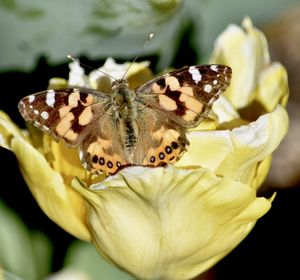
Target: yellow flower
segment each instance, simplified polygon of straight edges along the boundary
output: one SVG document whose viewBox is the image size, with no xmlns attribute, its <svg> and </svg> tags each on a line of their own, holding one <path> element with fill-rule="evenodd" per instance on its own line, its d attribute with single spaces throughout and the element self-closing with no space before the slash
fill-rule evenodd
<svg viewBox="0 0 300 280">
<path fill-rule="evenodd" d="M 208 119 L 190 132 L 188 137 L 191 144 L 187 152 L 178 163 L 165 167 L 151 168 L 139 166 L 126 168 L 115 175 L 105 178 L 104 176 L 92 177 L 81 167 L 76 150 L 66 148 L 63 143 L 56 144 L 50 137 L 33 131 L 22 131 L 14 125 L 4 113 L 0 113 L 0 144 L 16 154 L 24 178 L 41 207 L 49 217 L 67 231 L 79 238 L 91 241 L 106 260 L 140 278 L 147 279 L 189 279 L 208 269 L 240 243 L 254 226 L 256 221 L 270 209 L 272 200 L 256 196 L 256 192 L 264 180 L 268 172 L 271 160 L 271 155 L 286 134 L 288 126 L 288 117 L 284 107 L 287 101 L 288 91 L 286 71 L 282 65 L 270 60 L 266 41 L 264 35 L 254 27 L 249 19 L 245 19 L 242 28 L 231 24 L 217 39 L 211 62 L 229 65 L 233 70 L 232 84 L 225 95 L 216 102 Z M 106 76 L 96 71 L 86 76 L 78 64 L 72 63 L 68 84 L 88 86 L 108 91 Z M 128 74 L 129 81 L 136 85 L 152 77 L 145 62 L 133 65 Z M 124 73 L 127 64 L 119 66 L 109 59 L 102 70 L 117 78 Z M 62 80 L 52 80 L 52 86 Z"/>
</svg>

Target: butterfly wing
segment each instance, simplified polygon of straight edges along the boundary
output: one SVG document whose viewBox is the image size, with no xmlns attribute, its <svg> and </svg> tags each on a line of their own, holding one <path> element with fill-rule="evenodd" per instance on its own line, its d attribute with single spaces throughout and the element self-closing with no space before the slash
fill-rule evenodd
<svg viewBox="0 0 300 280">
<path fill-rule="evenodd" d="M 229 86 L 231 77 L 231 68 L 223 65 L 203 65 L 199 66 L 192 66 L 173 71 L 157 78 L 136 89 L 137 95 L 137 102 L 141 103 L 148 107 L 153 109 L 171 119 L 180 125 L 187 128 L 197 126 L 201 121 L 205 119 L 213 104 L 217 99 Z"/>
<path fill-rule="evenodd" d="M 119 130 L 120 119 L 111 117 L 117 114 L 113 109 L 111 96 L 93 90 L 83 89 L 72 89 L 50 90 L 31 95 L 24 98 L 19 102 L 19 109 L 25 120 L 51 135 L 58 141 L 62 139 L 71 147 L 79 147 L 79 156 L 85 168 L 91 172 L 113 174 L 123 167 L 130 164 L 158 166 L 178 160 L 185 150 L 188 143 L 186 136 L 186 128 L 195 126 L 206 117 L 213 103 L 228 86 L 231 78 L 231 70 L 228 66 L 214 65 L 207 65 L 203 66 L 193 66 L 174 71 L 155 79 L 136 89 L 135 105 L 137 117 L 133 117 L 138 130 L 137 143 L 133 152 L 129 149 L 125 149 L 123 141 L 128 132 L 123 131 L 123 139 Z"/>
<path fill-rule="evenodd" d="M 68 88 L 70 89 L 53 90 L 49 90 L 41 92 L 25 97 L 19 102 L 18 107 L 21 114 L 25 120 L 42 130 L 42 131 L 47 132 L 57 141 L 62 139 L 66 142 L 68 146 L 73 147 L 78 146 L 86 135 L 90 123 L 94 122 L 96 117 L 93 106 L 98 103 L 102 103 L 104 107 L 104 103 L 109 101 L 106 96 L 97 96 L 94 91 Z"/>
<path fill-rule="evenodd" d="M 111 96 L 89 89 L 70 89 L 52 90 L 48 90 L 24 97 L 19 103 L 19 110 L 24 119 L 43 131 L 48 133 L 57 141 L 64 140 L 68 146 L 73 147 L 80 146 L 79 151 L 79 155 L 84 167 L 94 173 L 104 172 L 109 173 L 115 173 L 117 165 L 126 165 L 128 161 L 121 146 L 117 128 L 112 124 L 111 115 Z"/>
<path fill-rule="evenodd" d="M 158 114 L 155 110 L 146 107 L 141 111 L 137 120 L 137 124 L 139 129 L 139 136 L 133 159 L 134 164 L 139 165 L 145 165 L 156 166 L 163 165 L 177 161 L 185 150 L 189 142 L 186 137 L 185 129 L 172 120 L 164 117 L 162 114 Z"/>
<path fill-rule="evenodd" d="M 104 173 L 110 175 L 116 173 L 120 169 L 131 164 L 130 156 L 127 153 L 126 149 L 122 146 L 121 141 L 120 134 L 117 125 L 117 123 L 112 120 L 112 115 L 108 112 L 102 112 L 101 116 L 96 123 L 89 132 L 81 144 L 79 150 L 79 156 L 85 168 L 93 173 Z"/>
<path fill-rule="evenodd" d="M 140 133 L 134 159 L 137 164 L 150 165 L 156 166 L 177 161 L 182 155 L 189 143 L 186 137 L 186 128 L 197 126 L 201 121 L 205 119 L 215 100 L 226 90 L 229 85 L 231 77 L 231 71 L 230 67 L 221 65 L 204 65 L 187 67 L 171 72 L 152 80 L 144 85 L 136 89 L 137 96 L 136 100 L 141 108 L 139 115 L 142 117 L 137 120 Z"/>
</svg>

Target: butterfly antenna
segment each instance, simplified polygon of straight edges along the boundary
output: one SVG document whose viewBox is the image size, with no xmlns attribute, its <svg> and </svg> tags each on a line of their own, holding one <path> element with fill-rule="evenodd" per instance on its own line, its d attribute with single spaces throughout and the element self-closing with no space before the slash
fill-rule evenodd
<svg viewBox="0 0 300 280">
<path fill-rule="evenodd" d="M 108 76 L 114 80 L 118 80 L 116 78 L 105 72 L 99 69 L 94 68 L 79 61 L 80 60 L 76 58 L 71 55 L 66 56 L 69 58 L 67 59 L 73 60 L 73 61 L 78 63 L 80 65 L 86 68 L 87 68 L 98 71 L 99 72 Z"/>
<path fill-rule="evenodd" d="M 129 65 L 126 70 L 122 78 L 122 80 L 124 79 L 129 70 L 136 61 L 141 55 L 143 52 L 147 47 L 149 43 L 152 39 L 154 37 L 154 33 L 149 33 L 149 34 L 144 44 L 144 45 L 138 54 L 134 59 Z"/>
</svg>

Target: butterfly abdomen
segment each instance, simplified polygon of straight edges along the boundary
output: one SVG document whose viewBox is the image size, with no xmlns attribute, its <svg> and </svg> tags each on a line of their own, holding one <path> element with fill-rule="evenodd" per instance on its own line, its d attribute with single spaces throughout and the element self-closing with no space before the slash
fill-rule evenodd
<svg viewBox="0 0 300 280">
<path fill-rule="evenodd" d="M 132 155 L 136 147 L 138 139 L 138 128 L 136 122 L 130 118 L 126 118 L 128 119 L 123 120 L 119 123 L 120 125 L 120 129 L 121 135 L 120 133 L 121 139 L 121 141 L 125 150 L 127 151 L 128 155 Z"/>
<path fill-rule="evenodd" d="M 135 102 L 135 94 L 133 91 L 129 90 L 127 86 L 124 87 L 124 80 L 116 81 L 114 87 L 116 91 L 114 93 L 112 97 L 115 115 L 114 118 L 120 133 L 120 142 L 129 158 L 132 158 L 132 156 L 136 147 L 138 139 L 138 128 L 136 122 L 137 114 L 137 110 Z"/>
</svg>

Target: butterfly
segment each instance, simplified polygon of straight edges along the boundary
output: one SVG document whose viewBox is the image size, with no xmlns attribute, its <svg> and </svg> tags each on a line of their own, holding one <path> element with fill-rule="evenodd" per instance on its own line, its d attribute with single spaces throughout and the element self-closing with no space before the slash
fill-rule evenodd
<svg viewBox="0 0 300 280">
<path fill-rule="evenodd" d="M 213 64 L 184 67 L 155 78 L 133 90 L 129 89 L 127 79 L 116 79 L 111 82 L 112 93 L 106 93 L 86 88 L 75 88 L 51 89 L 33 94 L 21 99 L 18 105 L 19 110 L 24 119 L 43 131 L 48 133 L 57 141 L 63 140 L 70 147 L 78 147 L 79 156 L 84 168 L 93 173 L 98 174 L 104 173 L 110 175 L 129 165 L 160 166 L 176 162 L 186 150 L 189 142 L 186 136 L 188 128 L 193 128 L 206 118 L 213 104 L 218 98 L 229 86 L 232 72 L 229 66 Z"/>
</svg>

